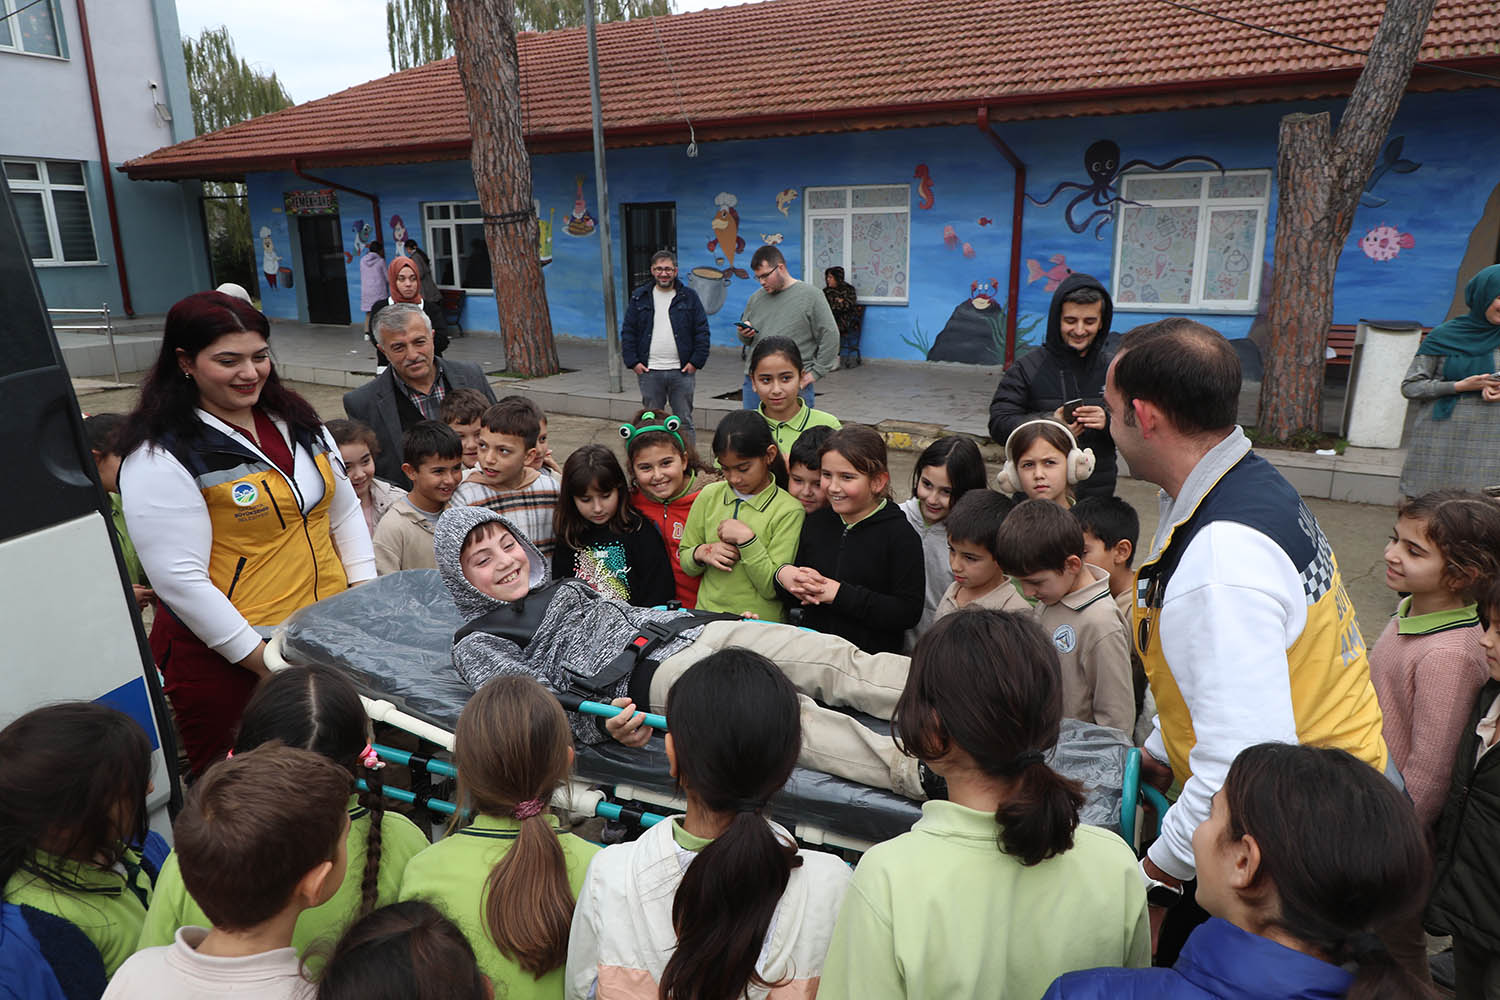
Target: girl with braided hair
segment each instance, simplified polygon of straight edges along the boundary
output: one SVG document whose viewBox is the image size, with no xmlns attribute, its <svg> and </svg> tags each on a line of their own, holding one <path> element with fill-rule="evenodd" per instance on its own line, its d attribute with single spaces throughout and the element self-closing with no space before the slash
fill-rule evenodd
<svg viewBox="0 0 1500 1000">
<path fill-rule="evenodd" d="M 380 764 L 370 747 L 371 725 L 355 687 L 339 673 L 328 668 L 296 666 L 277 671 L 258 685 L 246 708 L 232 753 L 244 753 L 271 741 L 319 753 L 345 768 L 354 778 L 364 780 L 369 790 L 352 796 L 349 804 L 348 863 L 344 881 L 330 900 L 300 914 L 293 937 L 293 946 L 306 958 L 314 944 L 331 945 L 356 918 L 395 900 L 406 864 L 429 844 L 426 835 L 406 817 L 385 811 L 381 796 Z M 174 855 L 164 864 L 140 940 L 140 948 L 170 944 L 178 927 L 211 925 L 185 889 Z"/>
</svg>

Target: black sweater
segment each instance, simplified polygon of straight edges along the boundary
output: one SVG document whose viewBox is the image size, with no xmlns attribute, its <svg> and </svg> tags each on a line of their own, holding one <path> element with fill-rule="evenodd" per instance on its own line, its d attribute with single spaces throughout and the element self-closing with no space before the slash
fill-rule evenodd
<svg viewBox="0 0 1500 1000">
<path fill-rule="evenodd" d="M 559 533 L 552 557 L 552 579 L 578 578 L 605 596 L 617 598 L 640 607 L 664 605 L 675 597 L 675 582 L 660 533 L 651 522 L 643 522 L 633 533 L 617 534 L 606 526 L 591 525 L 584 533 L 577 549 L 568 546 Z"/>
<path fill-rule="evenodd" d="M 1500 881 L 1500 853 L 1495 850 L 1496 831 L 1500 829 L 1500 749 L 1492 749 L 1475 763 L 1481 739 L 1475 733 L 1476 726 L 1500 695 L 1500 682 L 1486 682 L 1468 719 L 1455 762 L 1448 798 L 1437 827 L 1435 876 L 1424 923 L 1437 933 L 1457 937 L 1488 952 L 1500 952 L 1500 903 L 1493 889 Z"/>
<path fill-rule="evenodd" d="M 825 633 L 841 636 L 868 652 L 899 652 L 903 648 L 904 631 L 919 622 L 925 599 L 924 555 L 921 540 L 897 504 L 888 501 L 880 510 L 847 528 L 837 513 L 826 507 L 809 515 L 804 520 L 794 565 L 810 567 L 841 584 L 832 604 L 804 605 L 778 585 L 778 590 L 789 608 L 803 607 L 802 625 Z"/>
</svg>

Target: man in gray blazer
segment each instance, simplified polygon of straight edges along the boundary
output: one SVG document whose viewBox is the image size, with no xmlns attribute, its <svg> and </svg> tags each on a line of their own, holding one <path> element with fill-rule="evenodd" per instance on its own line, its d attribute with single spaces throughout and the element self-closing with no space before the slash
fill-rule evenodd
<svg viewBox="0 0 1500 1000">
<path fill-rule="evenodd" d="M 471 362 L 435 358 L 431 323 L 420 306 L 398 302 L 377 312 L 374 333 L 389 363 L 385 371 L 367 384 L 344 395 L 344 409 L 349 418 L 370 425 L 379 440 L 380 452 L 376 459 L 376 476 L 404 489 L 410 489 L 412 483 L 402 471 L 402 440 L 405 430 L 423 419 L 441 420 L 441 401 L 447 393 L 460 388 L 475 388 L 492 403 L 496 400 L 481 365 Z"/>
</svg>

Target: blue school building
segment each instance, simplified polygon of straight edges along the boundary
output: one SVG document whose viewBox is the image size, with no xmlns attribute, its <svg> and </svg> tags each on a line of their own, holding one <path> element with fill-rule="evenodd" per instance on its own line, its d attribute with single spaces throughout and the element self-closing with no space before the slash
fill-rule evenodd
<svg viewBox="0 0 1500 1000">
<path fill-rule="evenodd" d="M 825 267 L 843 266 L 865 305 L 863 356 L 995 364 L 1040 342 L 1053 288 L 1073 270 L 1097 275 L 1113 292 L 1117 331 L 1167 315 L 1190 314 L 1234 337 L 1248 336 L 1265 308 L 1276 221 L 1278 121 L 1289 113 L 1329 111 L 1336 124 L 1362 60 L 1327 46 L 1367 47 L 1384 5 L 1370 0 L 1235 6 L 1275 19 L 1277 35 L 1165 4 L 1093 2 L 1098 18 L 1053 6 L 957 0 L 929 16 L 905 16 L 879 0 L 770 0 L 764 3 L 600 26 L 599 41 L 617 312 L 629 290 L 647 280 L 650 253 L 668 246 L 708 309 L 715 344 L 736 344 L 733 323 L 756 285 L 748 261 L 760 245 L 779 246 L 793 275 L 821 284 Z M 122 168 L 133 178 L 234 178 L 246 181 L 267 315 L 339 325 L 360 319 L 358 260 L 370 239 L 383 238 L 389 258 L 408 234 L 430 255 L 441 287 L 462 293 L 465 330 L 498 330 L 505 309 L 496 301 L 469 159 L 469 130 L 457 68 L 450 58 L 139 157 Z M 1438 6 L 1408 91 L 1364 192 L 1335 280 L 1334 323 L 1395 316 L 1431 325 L 1453 314 L 1468 276 L 1500 259 L 1500 132 L 1485 126 L 1500 110 L 1500 7 L 1458 0 Z M 599 201 L 591 151 L 584 33 L 576 29 L 520 37 L 522 120 L 530 153 L 538 246 L 555 333 L 603 337 Z M 1082 44 L 1068 24 L 1104 25 L 1109 43 Z"/>
</svg>

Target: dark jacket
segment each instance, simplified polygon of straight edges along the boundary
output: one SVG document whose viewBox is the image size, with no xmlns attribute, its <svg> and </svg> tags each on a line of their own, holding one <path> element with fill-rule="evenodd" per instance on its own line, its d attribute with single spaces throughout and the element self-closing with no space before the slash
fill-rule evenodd
<svg viewBox="0 0 1500 1000">
<path fill-rule="evenodd" d="M 388 369 L 368 383 L 345 394 L 343 398 L 344 409 L 348 418 L 362 422 L 374 429 L 380 448 L 375 460 L 377 477 L 409 491 L 412 483 L 402 471 L 402 440 L 405 430 L 424 418 L 402 387 L 397 387 L 394 369 Z M 480 392 L 493 404 L 495 397 L 482 367 L 476 363 L 456 360 L 436 360 L 440 377 L 445 380 L 448 389 L 471 388 Z"/>
<path fill-rule="evenodd" d="M 922 542 L 898 505 L 888 501 L 880 510 L 847 528 L 839 515 L 827 506 L 805 517 L 794 565 L 811 567 L 841 584 L 833 603 L 802 606 L 798 600 L 778 586 L 779 593 L 790 608 L 803 607 L 802 626 L 842 637 L 869 653 L 902 651 L 905 631 L 919 622 L 925 601 L 925 572 Z"/>
<path fill-rule="evenodd" d="M 1334 1000 L 1345 996 L 1353 979 L 1352 973 L 1322 960 L 1245 931 L 1221 919 L 1212 918 L 1193 931 L 1172 968 L 1124 969 L 1104 968 L 1065 974 L 1054 983 L 1042 1000 Z"/>
<path fill-rule="evenodd" d="M 691 364 L 698 369 L 703 368 L 709 358 L 710 334 L 706 311 L 697 294 L 679 280 L 675 281 L 676 293 L 669 306 L 669 316 L 679 356 L 679 365 Z M 654 321 L 654 300 L 652 293 L 655 281 L 635 289 L 630 298 L 621 326 L 621 344 L 623 365 L 629 370 L 637 364 L 648 364 Z"/>
<path fill-rule="evenodd" d="M 1065 278 L 1056 290 L 1050 308 L 1044 346 L 1025 354 L 1004 374 L 991 400 L 989 422 L 990 436 L 1002 446 L 1014 428 L 1029 420 L 1051 416 L 1066 402 L 1079 398 L 1092 405 L 1103 405 L 1103 384 L 1113 351 L 1109 339 L 1112 305 L 1107 290 L 1098 280 L 1086 274 L 1074 273 Z M 1105 294 L 1099 332 L 1082 356 L 1064 343 L 1061 334 L 1061 312 L 1064 295 L 1082 287 L 1094 287 Z M 1093 449 L 1096 460 L 1095 473 L 1074 488 L 1077 497 L 1113 495 L 1117 474 L 1116 450 L 1107 427 L 1101 430 L 1086 429 L 1079 437 L 1079 447 Z"/>
<path fill-rule="evenodd" d="M 582 533 L 578 550 L 570 547 L 558 532 L 552 559 L 552 579 L 578 578 L 607 597 L 614 597 L 639 607 L 663 606 L 675 598 L 675 581 L 665 545 L 659 531 L 651 521 L 643 519 L 635 531 L 618 534 L 605 525 L 591 525 Z"/>
<path fill-rule="evenodd" d="M 1500 885 L 1500 749 L 1492 749 L 1475 763 L 1481 739 L 1473 731 L 1500 694 L 1500 684 L 1492 679 L 1484 685 L 1469 718 L 1458 750 L 1448 796 L 1436 830 L 1437 862 L 1425 922 L 1436 934 L 1451 935 L 1491 953 L 1500 953 L 1500 901 L 1494 889 Z"/>
</svg>

